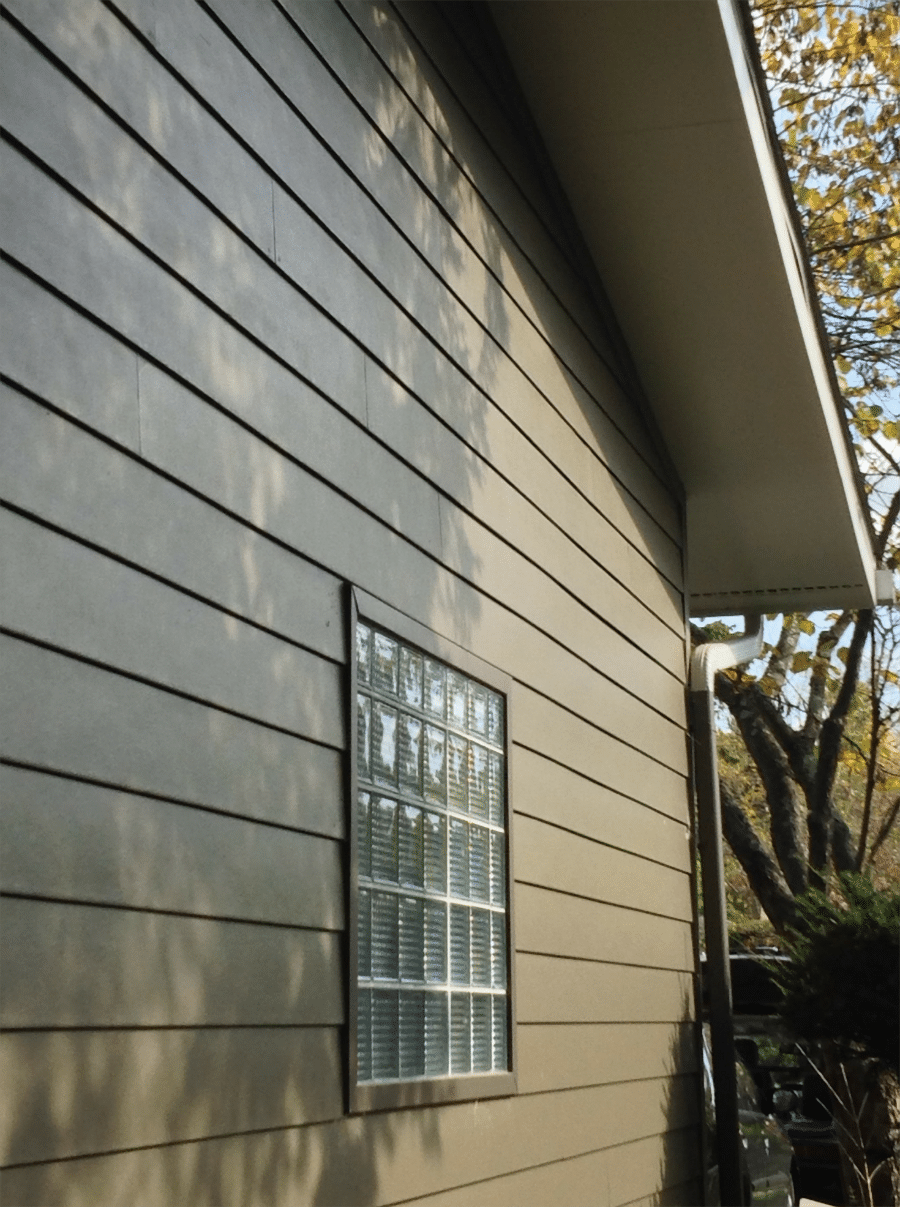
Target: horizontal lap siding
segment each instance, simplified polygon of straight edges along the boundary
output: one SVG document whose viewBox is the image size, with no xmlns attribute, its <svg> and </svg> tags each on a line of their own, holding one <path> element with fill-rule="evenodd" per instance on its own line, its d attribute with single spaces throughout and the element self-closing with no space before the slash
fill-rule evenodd
<svg viewBox="0 0 900 1207">
<path fill-rule="evenodd" d="M 692 960 L 679 511 L 589 292 L 572 268 L 567 236 L 510 110 L 501 113 L 463 45 L 467 20 L 418 7 L 178 0 L 13 4 L 3 43 L 4 332 L 0 534 L 10 574 L 3 581 L 3 992 L 5 1117 L 3 1201 L 80 1203 L 473 1201 L 568 1201 L 626 1202 L 693 1178 L 695 1087 L 690 1007 Z M 344 747 L 342 582 L 349 580 L 484 658 L 514 678 L 512 787 L 521 1094 L 507 1101 L 353 1119 L 343 1116 Z"/>
</svg>

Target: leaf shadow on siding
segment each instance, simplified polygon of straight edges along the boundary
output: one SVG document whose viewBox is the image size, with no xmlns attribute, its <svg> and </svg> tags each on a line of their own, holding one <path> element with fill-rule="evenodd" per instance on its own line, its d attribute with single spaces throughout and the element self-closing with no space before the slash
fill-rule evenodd
<svg viewBox="0 0 900 1207">
<path fill-rule="evenodd" d="M 136 1204 L 351 1203 L 429 1191 L 444 1148 L 440 1110 L 413 1110 L 364 1119 L 343 1118 L 341 918 L 327 856 L 298 884 L 283 856 L 341 840 L 340 818 L 324 838 L 306 739 L 335 752 L 345 744 L 336 694 L 343 654 L 334 582 L 348 578 L 457 640 L 478 647 L 481 606 L 476 588 L 489 568 L 482 526 L 501 525 L 489 463 L 500 454 L 493 402 L 515 389 L 501 350 L 510 340 L 502 232 L 470 203 L 470 183 L 391 80 L 378 72 L 367 115 L 357 112 L 344 154 L 354 217 L 375 227 L 374 244 L 336 244 L 339 214 L 320 213 L 304 193 L 303 166 L 277 160 L 263 120 L 244 132 L 238 103 L 224 118 L 252 147 L 252 163 L 212 115 L 228 98 L 208 95 L 212 112 L 189 103 L 166 63 L 202 93 L 208 81 L 187 52 L 225 35 L 199 5 L 173 25 L 169 4 L 127 5 L 136 33 L 117 20 L 115 8 L 70 6 L 59 43 L 90 44 L 102 68 L 145 55 L 144 69 L 128 77 L 133 111 L 113 92 L 102 104 L 122 108 L 125 126 L 115 131 L 90 96 L 98 80 L 89 78 L 66 141 L 31 149 L 81 196 L 67 203 L 78 222 L 54 229 L 53 255 L 86 274 L 82 306 L 140 355 L 140 458 L 150 470 L 188 488 L 182 510 L 209 508 L 233 526 L 235 561 L 223 556 L 216 536 L 201 557 L 188 556 L 177 505 L 139 551 L 117 547 L 117 518 L 96 543 L 188 591 L 180 605 L 203 623 L 184 640 L 163 615 L 119 617 L 132 651 L 111 655 L 114 633 L 93 629 L 113 667 L 161 686 L 140 688 L 162 700 L 171 689 L 170 739 L 190 696 L 200 723 L 183 729 L 194 749 L 165 744 L 110 708 L 67 717 L 74 747 L 108 749 L 102 768 L 50 761 L 52 771 L 78 778 L 67 820 L 45 838 L 59 865 L 42 893 L 80 904 L 32 903 L 52 914 L 8 999 L 27 998 L 15 1032 L 10 1082 L 16 1089 L 3 1194 L 10 1203 Z M 332 6 L 292 5 L 277 30 L 308 65 L 316 20 Z M 204 200 L 216 155 L 233 174 L 233 210 L 214 216 Z M 236 65 L 276 109 L 317 121 L 290 92 L 277 95 L 233 46 Z M 471 140 L 471 129 L 435 92 L 431 116 L 448 142 Z M 242 765 L 227 761 L 235 740 L 231 713 L 257 718 Z M 297 674 L 297 651 L 328 668 L 333 688 L 316 688 Z M 400 32 L 391 70 L 399 80 L 419 56 Z M 176 164 L 192 190 L 166 171 L 176 143 L 210 152 Z M 270 546 L 297 566 L 275 581 Z M 311 602 L 317 621 L 297 624 L 295 596 Z M 214 5 L 238 40 L 239 8 Z M 154 150 L 154 163 L 127 130 L 132 121 Z M 227 762 L 231 781 L 226 792 L 212 769 Z M 341 56 L 351 27 L 343 23 L 332 53 Z M 456 228 L 466 228 L 479 256 L 460 241 Z M 122 487 L 122 509 L 143 506 Z M 80 483 L 71 481 L 73 510 L 83 500 Z M 141 98 L 153 121 L 140 128 Z M 420 59 L 419 85 L 434 74 Z"/>
</svg>

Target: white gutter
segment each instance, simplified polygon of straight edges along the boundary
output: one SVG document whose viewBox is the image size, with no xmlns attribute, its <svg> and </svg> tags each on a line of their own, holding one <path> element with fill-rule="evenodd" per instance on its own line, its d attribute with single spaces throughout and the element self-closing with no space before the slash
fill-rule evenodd
<svg viewBox="0 0 900 1207">
<path fill-rule="evenodd" d="M 740 1143 L 727 922 L 724 883 L 723 849 L 714 708 L 714 681 L 716 672 L 752 661 L 761 654 L 763 643 L 763 616 L 745 616 L 745 635 L 731 640 L 699 645 L 692 654 L 690 672 L 690 700 L 694 776 L 705 927 L 706 969 L 716 1111 L 716 1142 L 721 1202 L 729 1207 L 743 1205 Z"/>
</svg>

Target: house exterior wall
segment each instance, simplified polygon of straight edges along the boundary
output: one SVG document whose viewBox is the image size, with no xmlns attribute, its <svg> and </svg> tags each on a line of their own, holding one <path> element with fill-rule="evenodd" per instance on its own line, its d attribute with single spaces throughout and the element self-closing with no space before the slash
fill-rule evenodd
<svg viewBox="0 0 900 1207">
<path fill-rule="evenodd" d="M 575 1203 L 699 1202 L 698 1090 L 692 1026 L 693 953 L 680 513 L 530 147 L 525 123 L 469 7 L 250 0 L 10 0 L 4 25 L 2 484 L 3 572 L 3 1202 L 48 1204 Z M 346 753 L 344 584 L 351 582 L 512 677 L 512 789 L 519 1094 L 509 1099 L 349 1117 L 344 1102 Z"/>
</svg>

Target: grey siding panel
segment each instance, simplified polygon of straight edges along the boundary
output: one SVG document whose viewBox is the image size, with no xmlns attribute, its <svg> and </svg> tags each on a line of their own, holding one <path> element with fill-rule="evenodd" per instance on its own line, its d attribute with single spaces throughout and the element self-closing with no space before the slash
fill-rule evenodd
<svg viewBox="0 0 900 1207">
<path fill-rule="evenodd" d="M 516 860 L 520 881 L 516 887 L 516 940 L 519 950 L 581 959 L 685 971 L 693 968 L 692 932 L 690 923 L 592 899 L 608 892 L 598 867 L 597 884 L 586 898 L 521 882 L 521 861 Z"/>
<path fill-rule="evenodd" d="M 215 604 L 333 660 L 342 659 L 344 643 L 339 581 L 244 523 L 240 523 L 134 459 L 118 453 L 91 434 L 1 385 L 4 439 L 0 445 L 0 474 L 5 498 L 14 505 Z M 41 458 L 28 457 L 27 449 L 41 448 Z"/>
<path fill-rule="evenodd" d="M 64 536 L 8 511 L 0 511 L 0 537 L 20 573 L 2 576 L 0 606 L 7 627 L 47 643 L 300 735 L 342 748 L 344 720 L 336 666 L 204 604 Z"/>
<path fill-rule="evenodd" d="M 3 165 L 3 191 L 0 197 L 10 255 L 134 343 L 164 361 L 187 380 L 218 381 L 225 390 L 246 388 L 241 369 L 245 358 L 255 360 L 248 348 L 248 336 L 208 312 L 206 325 L 196 320 L 192 293 L 130 241 L 11 148 L 4 146 L 0 155 Z M 264 340 L 289 368 L 320 389 L 345 410 L 360 417 L 364 414 L 364 377 L 362 353 L 335 326 L 279 276 L 184 189 L 177 197 L 197 217 L 208 246 L 222 244 L 211 284 L 220 283 L 228 306 L 231 281 L 243 284 L 243 302 L 231 308 L 246 312 L 252 337 Z M 171 237 L 183 251 L 179 271 L 196 270 L 204 283 L 209 256 L 198 259 L 199 230 L 191 242 L 182 244 L 182 231 L 191 229 L 188 216 L 175 204 L 170 212 L 161 213 L 158 221 L 175 227 Z M 165 201 L 152 191 L 147 199 L 165 210 Z M 195 321 L 185 321 L 186 310 Z M 153 163 L 155 176 L 162 171 Z"/>
<path fill-rule="evenodd" d="M 240 1028 L 87 1032 L 74 1031 L 9 1033 L 0 1042 L 0 1066 L 7 1091 L 0 1123 L 0 1151 L 8 1163 L 38 1160 L 267 1128 L 331 1118 L 340 1112 L 340 1055 L 336 1028 Z M 15 1114 L 8 1110 L 12 1102 L 19 1103 Z"/>
<path fill-rule="evenodd" d="M 344 833 L 344 805 L 338 752 L 293 737 L 23 641 L 0 636 L 3 684 L 0 694 L 0 727 L 5 757 L 26 764 L 269 822 L 337 837 Z"/>
<path fill-rule="evenodd" d="M 302 123 L 274 96 L 215 28 L 197 11 L 187 11 L 181 17 L 196 23 L 203 40 L 214 45 L 218 55 L 228 57 L 229 71 L 209 72 L 210 52 L 199 59 L 192 55 L 189 38 L 167 48 L 177 64 L 221 108 L 225 116 L 262 154 L 274 174 L 291 183 L 328 229 L 334 230 L 352 253 L 386 285 L 403 307 L 420 295 L 432 297 L 434 286 L 412 289 L 412 279 L 424 270 L 416 254 L 407 266 L 410 250 L 394 226 L 390 226 L 348 174 L 319 144 Z M 267 255 L 269 248 L 248 229 L 239 206 L 232 215 L 229 179 L 234 170 L 232 160 L 240 162 L 239 181 L 263 171 L 219 127 L 197 110 L 196 103 L 174 82 L 158 71 L 153 87 L 168 110 L 181 114 L 189 128 L 204 125 L 204 154 L 199 160 L 179 143 L 176 132 L 164 134 L 132 98 L 130 83 L 120 60 L 134 59 L 138 54 L 112 16 L 101 18 L 104 36 L 116 43 L 117 72 L 103 72 L 97 63 L 62 36 L 59 28 L 49 27 L 30 11 L 20 14 L 53 45 L 57 52 L 164 156 L 211 198 Z M 616 489 L 607 489 L 599 503 L 615 512 L 615 521 L 640 543 L 649 538 L 659 551 L 664 544 L 652 538 L 653 525 L 634 523 L 623 503 Z M 281 21 L 274 10 L 255 10 L 244 32 L 252 39 L 273 37 L 261 32 L 268 21 Z M 449 312 L 459 310 L 453 297 L 443 304 L 437 331 L 442 340 L 446 338 Z M 341 319 L 359 311 L 358 288 L 345 291 Z M 467 248 L 449 249 L 439 262 L 449 266 L 472 255 Z M 475 298 L 490 297 L 497 287 L 492 277 L 474 287 Z M 308 55 L 300 39 L 288 31 L 287 54 Z M 422 227 L 422 220 L 412 223 L 402 214 L 396 227 L 404 235 Z M 288 90 L 302 85 L 295 61 L 283 83 Z M 324 281 L 326 306 L 333 307 L 334 273 Z M 619 468 L 622 479 L 633 485 L 637 464 Z M 310 241 L 304 239 L 302 272 L 308 276 Z M 499 299 L 486 308 L 491 316 L 510 307 Z M 453 398 L 471 389 L 464 380 L 456 381 Z M 553 327 L 557 344 L 568 328 L 563 321 Z M 444 220 L 440 210 L 434 209 L 434 226 L 439 229 Z M 610 440 L 592 441 L 591 445 L 602 452 Z M 533 332 L 522 345 L 525 352 L 534 345 Z M 69 139 L 63 145 L 69 162 L 73 158 Z M 313 245 L 323 237 L 309 227 Z M 590 488 L 593 495 L 601 478 L 595 474 Z M 85 163 L 77 163 L 79 179 L 85 175 Z M 38 129 L 31 137 L 46 141 L 46 135 Z M 461 272 L 461 280 L 468 283 L 471 271 Z M 322 70 L 319 64 L 309 61 L 310 71 Z M 422 371 L 422 358 L 415 359 L 416 370 Z M 594 415 L 593 403 L 587 405 L 587 414 Z M 511 394 L 501 405 L 515 401 Z M 297 211 L 296 221 L 307 222 Z M 242 8 L 233 17 L 243 19 Z M 679 568 L 669 572 L 679 578 Z M 428 245 L 419 250 L 427 256 Z M 677 536 L 677 521 L 671 531 Z M 456 416 L 452 405 L 447 413 Z"/>
<path fill-rule="evenodd" d="M 4 901 L 0 944 L 3 978 L 0 994 L 0 1015 L 4 1028 L 54 1028 L 270 1025 L 336 1025 L 343 1021 L 339 936 L 334 933 L 203 919 L 51 901 L 10 898 Z"/>
<path fill-rule="evenodd" d="M 340 929 L 344 923 L 340 847 L 334 841 L 84 783 L 5 766 L 1 769 L 4 788 L 2 874 L 4 891 L 52 898 L 325 929 Z"/>
<path fill-rule="evenodd" d="M 138 359 L 134 352 L 5 262 L 0 264 L 0 301 L 4 324 L 4 373 L 79 419 L 135 451 L 139 448 Z"/>
</svg>

